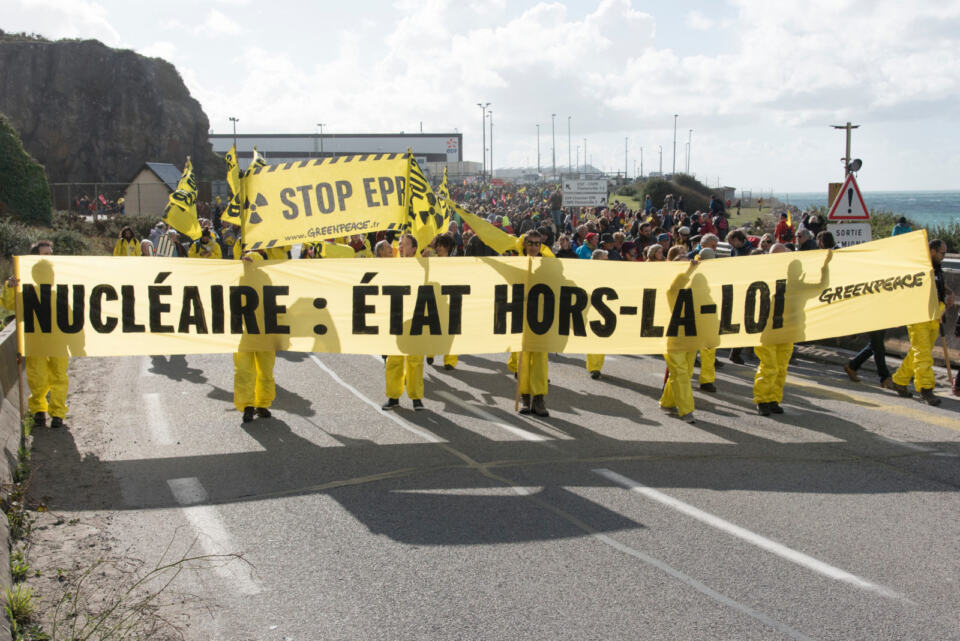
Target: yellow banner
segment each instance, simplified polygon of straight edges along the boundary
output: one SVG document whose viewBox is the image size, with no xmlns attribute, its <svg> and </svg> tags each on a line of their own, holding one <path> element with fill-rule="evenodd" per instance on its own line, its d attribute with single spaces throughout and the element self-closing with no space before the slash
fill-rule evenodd
<svg viewBox="0 0 960 641">
<path fill-rule="evenodd" d="M 190 159 L 188 156 L 176 190 L 169 197 L 169 201 L 163 216 L 163 220 L 176 230 L 194 240 L 198 239 L 202 233 L 198 221 L 196 204 L 197 194 L 197 183 Z"/>
<path fill-rule="evenodd" d="M 226 154 L 225 159 L 227 167 L 226 180 L 231 192 L 231 198 L 227 206 L 221 216 L 221 220 L 237 226 L 241 225 L 242 196 L 241 191 L 240 173 L 235 145 Z"/>
<path fill-rule="evenodd" d="M 261 249 L 400 228 L 406 215 L 405 200 L 409 160 L 406 154 L 371 154 L 312 159 L 273 165 L 251 167 L 242 179 L 244 198 L 243 211 L 245 248 Z"/>
<path fill-rule="evenodd" d="M 194 259 L 18 256 L 22 289 L 22 323 L 26 355 L 89 355 L 176 354 L 266 350 L 379 354 L 470 354 L 521 350 L 580 353 L 654 353 L 811 340 L 931 320 L 939 313 L 925 232 L 916 232 L 832 252 L 812 251 L 693 262 L 638 263 L 514 257 L 479 258 L 283 260 L 253 263 Z"/>
</svg>

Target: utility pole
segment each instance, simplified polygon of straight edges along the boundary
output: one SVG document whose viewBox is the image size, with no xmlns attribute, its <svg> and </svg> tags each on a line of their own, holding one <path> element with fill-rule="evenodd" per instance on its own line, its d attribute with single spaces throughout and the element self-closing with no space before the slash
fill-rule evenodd
<svg viewBox="0 0 960 641">
<path fill-rule="evenodd" d="M 493 113 L 491 109 L 488 114 L 490 121 L 490 139 L 491 137 L 490 146 L 490 176 L 492 180 L 494 174 L 493 163 Z"/>
<path fill-rule="evenodd" d="M 482 150 L 482 159 L 483 157 L 481 180 L 485 179 L 486 171 L 486 108 L 490 106 L 491 102 L 485 103 L 476 103 L 482 110 L 482 143 L 483 141 Z"/>
<path fill-rule="evenodd" d="M 536 124 L 537 134 L 537 173 L 540 174 L 541 172 L 541 163 L 540 140 L 540 124 Z"/>
<path fill-rule="evenodd" d="M 674 114 L 674 129 L 673 152 L 673 165 L 672 174 L 675 174 L 676 168 L 675 162 L 676 160 L 676 140 L 677 124 L 678 114 Z"/>
<path fill-rule="evenodd" d="M 584 170 L 586 173 L 587 167 L 587 140 L 586 136 L 583 140 L 583 144 L 584 154 L 583 153 L 584 161 Z"/>
<path fill-rule="evenodd" d="M 557 175 L 556 168 L 555 145 L 555 119 L 557 114 L 553 113 L 552 116 L 552 151 L 553 177 L 555 180 Z"/>
<path fill-rule="evenodd" d="M 577 145 L 576 150 L 576 173 L 579 174 L 579 169 L 580 149 L 580 145 Z"/>
<path fill-rule="evenodd" d="M 689 176 L 690 172 L 690 168 L 692 151 L 692 129 L 689 129 L 688 132 L 687 155 L 686 172 Z"/>
<path fill-rule="evenodd" d="M 624 178 L 626 179 L 628 176 L 628 144 L 629 138 L 625 136 L 625 165 Z"/>
<path fill-rule="evenodd" d="M 324 123 L 317 123 L 317 127 L 319 128 L 319 149 L 320 157 L 324 156 L 323 155 L 323 131 Z"/>
<path fill-rule="evenodd" d="M 845 178 L 850 172 L 849 166 L 852 159 L 851 156 L 851 137 L 852 129 L 859 128 L 859 125 L 852 125 L 849 121 L 844 125 L 837 125 L 831 126 L 835 129 L 842 129 L 846 130 L 846 144 L 844 162 Z"/>
<path fill-rule="evenodd" d="M 237 143 L 236 124 L 239 120 L 238 118 L 230 116 L 229 119 L 233 125 L 233 143 L 234 149 L 236 149 Z"/>
<path fill-rule="evenodd" d="M 640 150 L 640 168 L 639 177 L 643 177 L 644 173 L 643 168 L 643 148 L 641 145 Z"/>
<path fill-rule="evenodd" d="M 662 145 L 658 145 L 659 149 L 659 171 L 662 178 Z"/>
<path fill-rule="evenodd" d="M 567 171 L 569 174 L 569 169 L 572 164 L 571 153 L 572 155 L 572 148 L 571 143 L 572 139 L 571 136 L 571 118 L 573 117 L 568 115 L 568 167 Z"/>
</svg>

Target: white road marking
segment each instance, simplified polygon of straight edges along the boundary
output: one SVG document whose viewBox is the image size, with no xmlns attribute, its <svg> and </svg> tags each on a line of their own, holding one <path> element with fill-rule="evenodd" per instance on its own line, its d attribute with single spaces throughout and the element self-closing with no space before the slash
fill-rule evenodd
<svg viewBox="0 0 960 641">
<path fill-rule="evenodd" d="M 529 441 L 541 442 L 550 440 L 549 437 L 539 434 L 534 433 L 501 421 L 494 415 L 481 408 L 469 404 L 456 397 L 453 393 L 441 390 L 435 393 L 438 396 L 443 398 L 479 418 L 483 419 L 520 438 Z"/>
<path fill-rule="evenodd" d="M 183 507 L 184 515 L 199 535 L 198 542 L 206 554 L 213 555 L 235 554 L 238 550 L 214 506 L 195 505 L 207 500 L 209 496 L 197 478 L 185 478 L 171 479 L 167 482 L 175 498 Z M 250 567 L 238 559 L 225 559 L 214 563 L 214 570 L 230 583 L 240 593 L 246 595 L 255 595 L 263 590 L 251 573 Z"/>
<path fill-rule="evenodd" d="M 310 358 L 318 367 L 324 371 L 336 382 L 346 389 L 363 402 L 376 410 L 383 416 L 391 420 L 403 429 L 431 443 L 442 443 L 446 441 L 432 433 L 410 423 L 404 420 L 393 411 L 382 411 L 380 405 L 369 399 L 364 394 L 342 379 L 331 369 L 318 358 L 315 354 L 311 354 Z M 379 356 L 374 358 L 381 360 Z"/>
<path fill-rule="evenodd" d="M 871 582 L 755 533 L 626 477 L 608 469 L 599 468 L 592 470 L 597 474 L 632 491 L 672 508 L 684 514 L 794 563 L 833 579 L 847 583 L 862 589 L 874 592 L 886 597 L 899 599 L 903 597 L 890 589 Z"/>
<path fill-rule="evenodd" d="M 163 407 L 158 393 L 145 393 L 143 396 L 146 411 L 147 425 L 155 443 L 159 445 L 170 445 L 175 442 Z"/>
<path fill-rule="evenodd" d="M 591 538 L 620 552 L 631 556 L 646 564 L 656 568 L 720 604 L 742 613 L 778 631 L 796 641 L 814 641 L 812 638 L 786 624 L 776 620 L 765 614 L 716 591 L 705 584 L 662 561 L 624 544 L 607 535 L 596 532 L 590 532 Z M 535 493 L 535 488 L 518 487 L 512 486 L 513 491 L 520 496 L 527 496 Z"/>
</svg>

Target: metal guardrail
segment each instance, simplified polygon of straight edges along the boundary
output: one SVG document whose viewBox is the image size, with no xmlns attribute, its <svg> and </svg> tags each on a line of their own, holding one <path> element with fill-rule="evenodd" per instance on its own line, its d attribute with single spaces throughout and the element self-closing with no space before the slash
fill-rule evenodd
<svg viewBox="0 0 960 641">
<path fill-rule="evenodd" d="M 960 257 L 948 257 L 943 260 L 942 264 L 944 271 L 955 272 L 960 272 Z M 717 253 L 721 256 L 729 256 L 731 252 L 731 246 L 725 242 L 719 242 L 717 248 Z"/>
</svg>

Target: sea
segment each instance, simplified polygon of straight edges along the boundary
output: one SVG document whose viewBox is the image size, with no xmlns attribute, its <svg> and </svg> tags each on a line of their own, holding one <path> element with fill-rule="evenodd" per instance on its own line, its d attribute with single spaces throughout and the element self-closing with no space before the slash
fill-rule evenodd
<svg viewBox="0 0 960 641">
<path fill-rule="evenodd" d="M 960 224 L 960 191 L 864 191 L 862 195 L 869 211 L 889 212 L 906 217 L 921 226 L 932 228 L 954 224 Z M 826 192 L 800 192 L 798 193 L 774 193 L 774 197 L 780 201 L 804 209 L 815 207 L 828 207 Z"/>
</svg>

